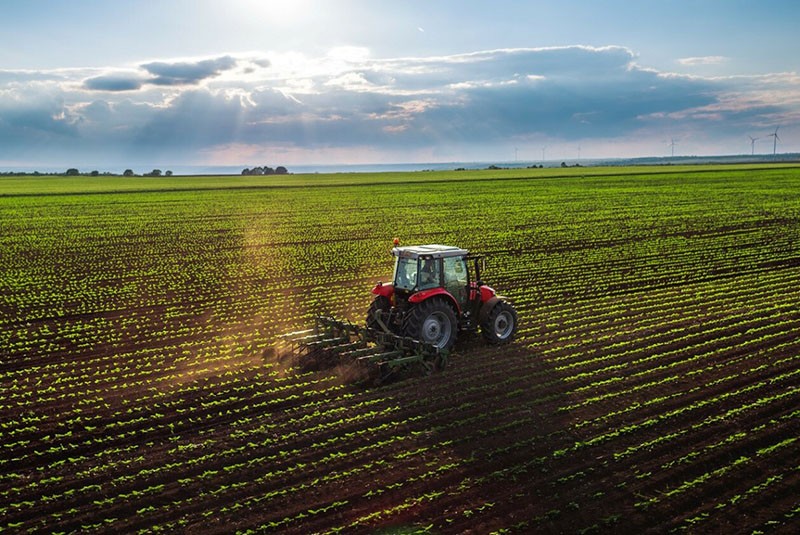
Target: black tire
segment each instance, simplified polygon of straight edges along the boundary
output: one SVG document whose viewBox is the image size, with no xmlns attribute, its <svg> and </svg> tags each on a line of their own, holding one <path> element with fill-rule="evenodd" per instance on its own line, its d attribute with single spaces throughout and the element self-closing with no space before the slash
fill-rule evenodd
<svg viewBox="0 0 800 535">
<path fill-rule="evenodd" d="M 454 345 L 457 335 L 457 320 L 453 309 L 447 302 L 437 298 L 431 298 L 416 305 L 407 313 L 404 325 L 404 332 L 405 336 L 430 344 L 448 351 Z"/>
<path fill-rule="evenodd" d="M 366 327 L 369 328 L 379 330 L 383 330 L 379 323 L 375 318 L 376 311 L 387 312 L 391 309 L 391 305 L 390 301 L 387 297 L 379 295 L 375 297 L 368 310 L 365 323 Z"/>
<path fill-rule="evenodd" d="M 485 339 L 491 344 L 497 345 L 509 343 L 514 339 L 517 329 L 517 314 L 514 308 L 509 303 L 499 300 L 487 315 L 481 324 L 481 332 Z"/>
</svg>

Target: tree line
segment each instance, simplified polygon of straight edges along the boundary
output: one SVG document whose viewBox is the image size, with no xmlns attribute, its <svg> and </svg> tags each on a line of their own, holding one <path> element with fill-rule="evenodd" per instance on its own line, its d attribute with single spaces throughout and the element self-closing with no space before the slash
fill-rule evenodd
<svg viewBox="0 0 800 535">
<path fill-rule="evenodd" d="M 137 174 L 131 169 L 124 170 L 122 175 L 106 171 L 102 172 L 95 170 L 88 172 L 82 172 L 76 168 L 69 168 L 63 173 L 31 171 L 16 171 L 0 172 L 0 176 L 89 176 L 93 177 L 100 176 L 114 176 L 133 177 L 137 176 L 150 177 L 158 177 L 162 176 L 169 177 L 173 176 L 173 172 L 169 170 L 154 169 L 141 175 Z M 289 173 L 288 169 L 283 166 L 278 166 L 274 168 L 267 166 L 259 166 L 251 169 L 247 168 L 242 170 L 241 175 L 284 175 Z"/>
<path fill-rule="evenodd" d="M 243 169 L 241 173 L 243 175 L 274 175 L 272 174 L 281 175 L 288 174 L 287 168 L 283 166 L 279 166 L 274 169 L 268 166 L 259 166 L 251 169 L 247 168 Z"/>
<path fill-rule="evenodd" d="M 168 177 L 173 176 L 173 172 L 170 170 L 163 172 L 159 169 L 154 169 L 150 172 L 137 175 L 132 169 L 126 169 L 121 175 L 119 174 L 106 171 L 102 172 L 95 170 L 88 172 L 81 172 L 76 168 L 68 168 L 64 173 L 47 172 L 43 173 L 38 171 L 16 171 L 0 172 L 0 176 L 89 176 L 93 177 L 100 176 L 117 176 L 132 177 L 136 176 L 155 177 L 164 176 Z"/>
</svg>

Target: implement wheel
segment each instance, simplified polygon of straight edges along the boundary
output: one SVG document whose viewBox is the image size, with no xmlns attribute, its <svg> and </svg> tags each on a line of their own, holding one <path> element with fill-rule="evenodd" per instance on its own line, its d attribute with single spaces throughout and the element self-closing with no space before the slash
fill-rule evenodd
<svg viewBox="0 0 800 535">
<path fill-rule="evenodd" d="M 448 351 L 455 343 L 457 334 L 457 322 L 455 314 L 451 306 L 443 300 L 435 298 L 431 298 L 414 306 L 407 314 L 404 326 L 405 336 L 424 342 Z"/>
<path fill-rule="evenodd" d="M 379 330 L 383 330 L 382 328 L 376 319 L 376 313 L 379 312 L 383 313 L 388 312 L 391 308 L 391 304 L 388 298 L 384 296 L 376 296 L 368 309 L 365 324 L 367 328 Z"/>
<path fill-rule="evenodd" d="M 489 313 L 481 324 L 481 331 L 485 339 L 490 343 L 495 345 L 508 343 L 513 340 L 517 330 L 517 315 L 515 310 L 510 304 L 500 300 Z"/>
</svg>

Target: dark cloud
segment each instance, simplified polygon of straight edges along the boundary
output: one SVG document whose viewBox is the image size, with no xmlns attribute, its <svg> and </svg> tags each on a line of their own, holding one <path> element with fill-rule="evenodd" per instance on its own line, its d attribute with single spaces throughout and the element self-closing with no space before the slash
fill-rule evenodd
<svg viewBox="0 0 800 535">
<path fill-rule="evenodd" d="M 234 68 L 238 62 L 230 55 L 217 58 L 192 62 L 177 62 L 173 63 L 161 62 L 151 62 L 140 66 L 155 77 L 147 81 L 158 86 L 194 85 L 206 79 L 217 76 L 223 72 Z"/>
<path fill-rule="evenodd" d="M 103 75 L 84 80 L 84 87 L 89 90 L 112 91 L 110 92 L 130 91 L 139 90 L 142 86 L 143 80 L 136 76 L 114 75 Z"/>
<path fill-rule="evenodd" d="M 222 95 L 216 95 L 204 89 L 183 91 L 171 104 L 169 108 L 152 113 L 150 119 L 139 131 L 134 142 L 138 145 L 148 147 L 201 147 L 224 143 L 236 138 L 238 132 L 245 123 L 246 108 L 240 97 L 228 98 Z"/>
<path fill-rule="evenodd" d="M 55 91 L 47 90 L 36 92 L 31 91 L 11 101 L 0 101 L 0 118 L 5 124 L 27 130 L 63 134 L 74 132 L 75 117 L 66 109 L 63 97 Z"/>
<path fill-rule="evenodd" d="M 460 126 L 450 128 L 454 135 L 482 138 L 498 136 L 539 134 L 545 136 L 583 138 L 598 138 L 621 136 L 642 126 L 641 116 L 656 113 L 666 114 L 695 107 L 708 105 L 714 102 L 713 84 L 697 81 L 689 83 L 681 79 L 658 79 L 657 75 L 644 71 L 632 70 L 613 73 L 603 71 L 600 76 L 586 78 L 561 76 L 547 77 L 540 80 L 524 80 L 508 85 L 468 88 L 463 91 L 461 105 L 443 106 L 426 113 L 424 118 L 429 127 L 439 124 Z M 466 128 L 467 124 L 481 124 L 482 129 Z"/>
<path fill-rule="evenodd" d="M 63 97 L 57 92 L 49 89 L 44 90 L 40 88 L 36 90 L 29 90 L 11 100 L 0 98 L 0 159 L 16 159 L 22 154 L 32 153 L 38 154 L 44 151 L 55 154 L 63 146 L 73 147 L 80 136 L 79 125 L 82 118 L 71 113 L 65 105 Z"/>
</svg>

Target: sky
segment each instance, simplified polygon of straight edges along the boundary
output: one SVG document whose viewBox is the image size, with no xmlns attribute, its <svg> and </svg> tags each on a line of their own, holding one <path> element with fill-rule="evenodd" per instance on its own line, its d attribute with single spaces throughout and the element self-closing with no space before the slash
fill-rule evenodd
<svg viewBox="0 0 800 535">
<path fill-rule="evenodd" d="M 793 0 L 639 0 L 480 1 L 278 0 L 0 0 L 0 169 L 74 167 L 115 172 L 186 166 L 327 165 L 421 162 L 528 161 L 683 155 L 765 154 L 800 151 L 800 6 Z"/>
</svg>

